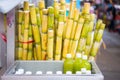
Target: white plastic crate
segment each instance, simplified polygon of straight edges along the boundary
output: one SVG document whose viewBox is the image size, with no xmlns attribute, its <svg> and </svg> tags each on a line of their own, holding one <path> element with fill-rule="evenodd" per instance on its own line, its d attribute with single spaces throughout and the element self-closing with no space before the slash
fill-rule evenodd
<svg viewBox="0 0 120 80">
<path fill-rule="evenodd" d="M 79 75 L 74 74 L 70 75 L 64 74 L 60 75 L 56 74 L 55 75 L 56 71 L 63 71 L 63 61 L 16 61 L 15 64 L 12 65 L 5 73 L 2 77 L 2 80 L 104 80 L 104 78 L 102 74 L 97 66 L 95 62 L 91 62 L 92 66 L 92 74 L 90 75 L 83 74 Z M 32 73 L 32 75 L 15 75 L 15 71 L 19 69 L 19 68 L 23 68 L 26 71 L 31 71 Z M 36 75 L 35 72 L 37 71 L 41 71 L 44 73 L 41 75 Z M 47 71 L 51 71 L 54 73 L 51 75 L 45 74 L 46 72 Z"/>
</svg>

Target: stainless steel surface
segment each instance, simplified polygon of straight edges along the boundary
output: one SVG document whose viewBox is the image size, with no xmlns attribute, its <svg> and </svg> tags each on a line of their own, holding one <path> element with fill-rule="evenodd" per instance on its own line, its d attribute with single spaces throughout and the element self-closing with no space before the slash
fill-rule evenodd
<svg viewBox="0 0 120 80">
<path fill-rule="evenodd" d="M 15 9 L 11 10 L 7 15 L 7 20 L 9 20 L 7 28 L 7 67 L 9 67 L 14 61 L 15 47 Z"/>
<path fill-rule="evenodd" d="M 75 75 L 77 74 L 68 75 L 64 74 L 60 75 L 56 75 L 55 72 L 63 69 L 63 61 L 16 61 L 15 64 L 12 65 L 5 73 L 2 77 L 2 80 L 104 80 L 104 78 L 102 74 L 97 66 L 95 62 L 91 62 L 92 66 L 93 66 L 92 69 L 92 74 L 90 75 Z M 20 69 L 18 68 L 22 68 L 26 71 L 32 71 L 33 74 L 30 76 L 29 74 L 29 76 L 22 74 L 24 75 L 16 75 L 14 74 L 17 69 Z M 43 74 L 39 76 L 35 75 L 35 72 L 39 70 L 40 70 L 44 73 Z M 44 74 L 47 72 L 45 71 L 53 71 L 53 74 L 51 75 Z"/>
</svg>

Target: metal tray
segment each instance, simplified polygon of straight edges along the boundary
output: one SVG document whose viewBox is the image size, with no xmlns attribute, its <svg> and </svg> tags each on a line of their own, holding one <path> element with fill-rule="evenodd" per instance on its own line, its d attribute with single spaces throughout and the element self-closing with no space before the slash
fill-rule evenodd
<svg viewBox="0 0 120 80">
<path fill-rule="evenodd" d="M 57 71 L 62 71 L 63 67 L 63 61 L 16 61 L 4 74 L 2 77 L 2 80 L 104 80 L 104 77 L 94 61 L 92 63 L 91 61 L 92 67 L 92 74 L 90 75 L 81 74 L 81 75 L 72 74 L 70 75 L 65 74 L 59 75 L 54 73 Z M 22 68 L 26 71 L 32 71 L 32 75 L 16 75 L 14 74 L 17 69 L 20 69 L 18 68 Z M 36 70 L 37 71 L 41 71 L 44 73 L 41 75 L 35 75 Z M 46 71 L 52 71 L 53 73 L 52 75 L 46 74 L 45 75 Z"/>
</svg>

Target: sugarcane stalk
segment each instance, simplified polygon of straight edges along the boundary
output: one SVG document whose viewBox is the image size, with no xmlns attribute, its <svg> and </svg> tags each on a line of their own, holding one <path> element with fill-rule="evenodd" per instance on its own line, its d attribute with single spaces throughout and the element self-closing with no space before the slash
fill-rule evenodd
<svg viewBox="0 0 120 80">
<path fill-rule="evenodd" d="M 22 55 L 23 51 L 22 53 L 23 49 L 19 47 L 18 50 L 17 57 L 18 55 L 18 60 L 22 60 Z"/>
<path fill-rule="evenodd" d="M 96 24 L 96 30 L 99 30 L 100 28 L 101 23 L 102 25 L 102 20 L 100 19 L 99 19 Z"/>
<path fill-rule="evenodd" d="M 62 55 L 62 59 L 65 59 L 66 57 L 66 53 L 67 55 L 68 51 L 70 40 L 68 39 L 64 39 L 63 50 Z"/>
<path fill-rule="evenodd" d="M 42 60 L 46 60 L 47 51 L 42 50 Z"/>
<path fill-rule="evenodd" d="M 41 21 L 42 23 L 40 14 L 39 10 L 39 9 L 40 8 L 36 7 L 36 12 L 37 16 L 36 14 L 37 18 L 37 23 L 39 28 L 41 28 Z"/>
<path fill-rule="evenodd" d="M 24 29 L 28 29 L 29 27 L 29 11 L 24 11 Z"/>
<path fill-rule="evenodd" d="M 70 9 L 69 18 L 74 18 L 74 10 L 76 6 L 76 0 L 72 0 L 70 4 Z"/>
<path fill-rule="evenodd" d="M 95 38 L 95 41 L 100 42 L 101 42 L 104 31 L 103 30 L 99 30 Z"/>
<path fill-rule="evenodd" d="M 96 56 L 100 46 L 100 42 L 94 42 L 94 43 L 91 50 L 90 55 L 94 57 Z"/>
<path fill-rule="evenodd" d="M 41 38 L 42 46 L 42 50 L 45 50 L 46 52 L 47 48 L 47 42 L 48 34 L 46 33 L 41 33 Z"/>
<path fill-rule="evenodd" d="M 74 38 L 74 40 L 79 40 L 83 26 L 84 22 L 84 19 L 82 18 L 80 18 L 78 22 L 78 23 L 75 33 L 76 31 Z"/>
<path fill-rule="evenodd" d="M 83 14 L 89 14 L 90 12 L 90 3 L 84 3 L 84 5 L 82 11 Z"/>
<path fill-rule="evenodd" d="M 78 40 L 74 40 L 73 42 L 72 40 L 72 44 L 70 52 L 72 56 L 72 58 L 75 58 L 75 56 L 78 44 Z"/>
<path fill-rule="evenodd" d="M 47 50 L 47 54 L 48 60 L 53 60 L 53 53 L 54 43 L 53 45 L 54 41 L 54 31 L 49 29 L 48 32 L 48 39 Z"/>
<path fill-rule="evenodd" d="M 40 0 L 38 4 L 39 9 L 41 18 L 41 22 L 42 20 L 42 10 L 45 9 L 45 1 L 44 0 Z"/>
<path fill-rule="evenodd" d="M 91 46 L 93 43 L 94 36 L 94 32 L 89 32 L 87 36 L 86 45 L 87 45 Z"/>
<path fill-rule="evenodd" d="M 41 47 L 40 43 L 36 43 L 35 45 L 37 57 L 37 60 L 42 60 L 42 54 Z"/>
<path fill-rule="evenodd" d="M 65 38 L 70 39 L 72 29 L 73 21 L 72 19 L 68 19 L 67 26 L 66 24 L 66 29 Z"/>
<path fill-rule="evenodd" d="M 35 46 L 34 46 L 33 50 L 34 48 L 34 60 L 39 60 L 37 58 L 37 54 Z"/>
<path fill-rule="evenodd" d="M 81 38 L 79 41 L 77 49 L 77 52 L 83 52 L 85 49 L 86 43 L 86 39 L 85 38 Z"/>
<path fill-rule="evenodd" d="M 100 29 L 104 30 L 105 28 L 105 24 L 103 22 L 100 26 Z"/>
<path fill-rule="evenodd" d="M 24 11 L 28 11 L 29 9 L 29 2 L 28 1 L 24 1 L 24 5 L 23 9 Z"/>
<path fill-rule="evenodd" d="M 90 46 L 86 45 L 85 50 L 85 56 L 86 54 L 89 58 L 90 54 L 90 51 L 92 46 Z"/>
<path fill-rule="evenodd" d="M 48 28 L 48 24 L 47 26 L 48 23 L 47 24 L 48 19 L 47 17 L 48 13 L 48 10 L 47 9 L 43 9 L 42 22 L 42 33 L 47 33 Z"/>
</svg>

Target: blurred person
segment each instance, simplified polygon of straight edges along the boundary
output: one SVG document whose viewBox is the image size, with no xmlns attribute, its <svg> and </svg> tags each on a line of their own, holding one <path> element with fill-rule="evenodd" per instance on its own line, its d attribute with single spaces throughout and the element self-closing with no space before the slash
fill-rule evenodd
<svg viewBox="0 0 120 80">
<path fill-rule="evenodd" d="M 106 5 L 107 3 L 106 9 L 107 13 L 106 11 L 107 15 L 107 18 L 110 22 L 109 26 L 108 24 L 109 31 L 114 31 L 115 29 L 115 22 L 116 10 L 114 6 L 116 2 L 114 1 L 116 0 L 109 1 L 111 0 L 106 0 Z"/>
</svg>

